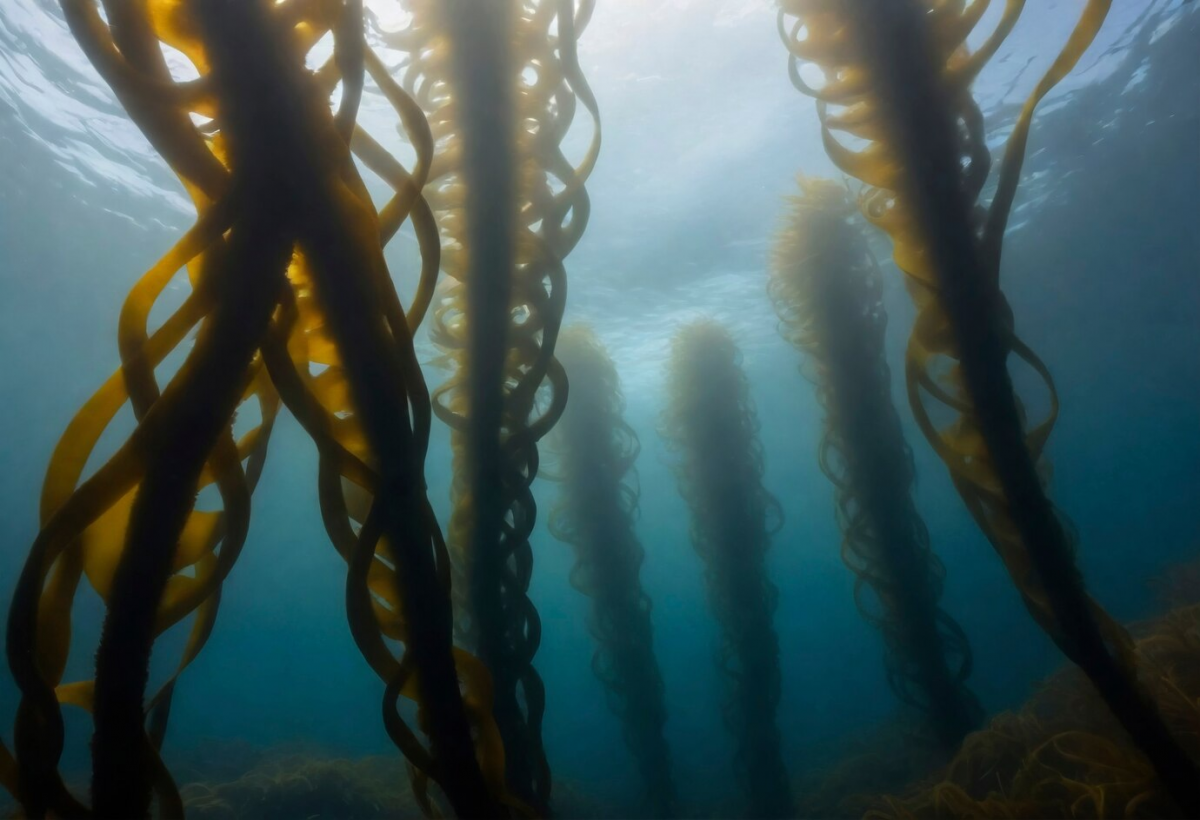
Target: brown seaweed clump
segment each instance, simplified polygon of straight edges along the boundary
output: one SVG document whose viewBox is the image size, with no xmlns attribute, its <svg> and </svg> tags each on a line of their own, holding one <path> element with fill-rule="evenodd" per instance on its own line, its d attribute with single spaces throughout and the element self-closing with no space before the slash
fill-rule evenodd
<svg viewBox="0 0 1200 820">
<path fill-rule="evenodd" d="M 1150 818 L 1178 816 L 1178 812 L 1147 762 L 1078 668 L 1066 668 L 1048 679 L 1022 708 L 999 715 L 984 729 L 969 736 L 955 759 L 938 775 L 906 793 L 879 798 L 864 816 L 870 820 L 894 818 L 1001 818 L 1024 817 L 1065 818 Z M 1200 604 L 1172 610 L 1157 620 L 1133 629 L 1140 636 L 1135 648 L 1144 682 L 1159 704 L 1166 723 L 1192 760 L 1200 759 Z"/>
</svg>

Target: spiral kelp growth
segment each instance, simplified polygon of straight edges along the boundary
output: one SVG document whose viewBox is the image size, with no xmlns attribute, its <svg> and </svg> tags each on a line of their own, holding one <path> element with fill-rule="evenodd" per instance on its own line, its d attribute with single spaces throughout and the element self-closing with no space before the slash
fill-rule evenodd
<svg viewBox="0 0 1200 820">
<path fill-rule="evenodd" d="M 415 794 L 428 808 L 432 779 L 460 815 L 493 816 L 503 812 L 503 753 L 491 715 L 489 676 L 477 660 L 453 649 L 448 556 L 424 492 L 423 464 L 432 412 L 410 336 L 430 304 L 438 267 L 436 236 L 420 193 L 433 150 L 423 116 L 364 42 L 361 5 L 356 0 L 274 4 L 264 0 L 172 2 L 63 1 L 64 15 L 80 46 L 190 194 L 198 215 L 195 225 L 133 288 L 122 311 L 118 338 L 122 365 L 73 419 L 52 456 L 42 494 L 42 527 L 16 587 L 6 633 L 8 661 L 21 694 L 15 730 L 16 765 L 4 760 L 5 779 L 30 815 L 146 816 L 153 796 L 161 816 L 180 816 L 182 799 L 160 756 L 176 678 L 201 650 L 214 625 L 222 585 L 243 546 L 250 517 L 250 494 L 261 472 L 271 425 L 282 401 L 318 445 L 321 510 L 329 536 L 349 566 L 345 595 L 351 633 L 386 687 L 382 711 L 386 729 L 413 767 Z M 62 681 L 71 641 L 71 610 L 84 577 L 107 606 L 93 681 Z M 92 808 L 68 791 L 58 770 L 64 744 L 62 704 L 88 709 L 94 718 Z M 410 173 L 355 123 L 367 73 L 393 106 L 419 157 Z M 406 316 L 391 280 L 381 248 L 410 217 L 425 252 L 421 280 Z M 191 633 L 176 672 L 147 699 L 149 658 L 156 636 L 191 616 Z M 137 427 L 111 457 L 84 479 L 99 438 L 128 402 Z M 394 188 L 394 196 L 377 211 L 351 157 L 352 148 Z M 158 297 L 177 282 L 191 286 L 183 303 L 152 331 L 147 322 Z M 190 61 L 199 78 L 178 82 L 167 69 L 162 47 L 175 48 Z M 334 54 L 314 72 L 304 66 L 310 48 L 331 33 Z M 396 707 L 401 695 L 416 701 L 423 744 Z M 254 405 L 260 420 L 235 439 L 233 419 Z M 197 509 L 197 493 L 214 486 L 222 502 L 218 510 Z M 165 357 L 192 345 L 175 374 L 157 372 Z M 340 99 L 333 110 L 328 97 L 340 82 Z"/>
<path fill-rule="evenodd" d="M 966 734 L 978 726 L 983 709 L 965 683 L 971 668 L 970 644 L 960 626 L 938 604 L 945 569 L 930 548 L 928 531 L 913 502 L 914 466 L 891 397 L 890 373 L 884 355 L 884 334 L 887 318 L 882 304 L 881 275 L 860 228 L 851 222 L 854 210 L 845 188 L 830 181 L 799 178 L 800 195 L 792 197 L 772 254 L 769 289 L 785 338 L 804 355 L 825 415 L 819 462 L 835 488 L 844 562 L 856 576 L 855 597 L 861 613 L 884 635 L 887 681 L 900 700 L 924 713 L 941 746 L 952 754 Z"/>
<path fill-rule="evenodd" d="M 607 691 L 609 705 L 622 722 L 625 741 L 636 760 L 645 785 L 647 805 L 654 817 L 675 817 L 677 798 L 671 772 L 670 752 L 663 732 L 667 714 L 664 686 L 654 651 L 650 601 L 641 584 L 640 571 L 645 554 L 635 530 L 639 498 L 635 462 L 641 449 L 637 434 L 623 419 L 624 403 L 617 370 L 596 334 L 587 326 L 574 326 L 562 332 L 556 352 L 572 384 L 570 399 L 560 423 L 548 440 L 561 489 L 559 501 L 551 511 L 548 528 L 555 537 L 574 548 L 576 563 L 570 574 L 571 585 L 592 600 L 589 627 L 597 645 L 592 669 Z"/>
<path fill-rule="evenodd" d="M 906 793 L 875 799 L 864 817 L 874 820 L 889 818 L 1004 818 L 1027 817 L 1064 818 L 1148 818 L 1177 816 L 1177 809 L 1153 770 L 1080 671 L 1068 668 L 1048 679 L 1021 709 L 997 715 L 986 728 L 969 736 L 957 757 L 937 776 Z M 1138 636 L 1134 649 L 1149 687 L 1189 753 L 1200 757 L 1200 605 L 1178 608 L 1153 621 L 1132 627 Z"/>
<path fill-rule="evenodd" d="M 716 663 L 725 680 L 724 720 L 735 740 L 734 770 L 753 817 L 780 817 L 792 814 L 792 800 L 775 717 L 782 690 L 778 641 L 772 621 L 778 593 L 768 576 L 764 560 L 771 536 L 782 520 L 778 503 L 763 486 L 763 461 L 757 421 L 736 344 L 722 325 L 704 320 L 683 327 L 672 339 L 666 386 L 667 404 L 661 420 L 661 435 L 678 457 L 674 467 L 680 490 L 691 511 L 691 539 L 704 564 L 709 603 L 722 635 Z"/>
<path fill-rule="evenodd" d="M 990 207 L 976 204 L 992 166 L 981 113 L 968 88 L 1011 31 L 1024 7 L 1024 0 L 1008 0 L 995 28 L 973 52 L 965 42 L 991 3 L 872 0 L 783 0 L 778 25 L 790 53 L 790 75 L 801 92 L 816 97 L 826 151 L 839 168 L 870 186 L 861 199 L 863 214 L 892 237 L 896 264 L 903 271 L 919 314 L 906 352 L 906 380 L 911 406 L 921 429 L 947 467 L 964 502 L 1005 563 L 1032 615 L 1070 659 L 1082 668 L 1151 763 L 1171 795 L 1188 814 L 1200 814 L 1200 774 L 1168 730 L 1148 694 L 1139 684 L 1129 636 L 1088 595 L 1075 561 L 1073 538 L 1046 495 L 1044 448 L 1057 414 L 1057 398 L 1047 366 L 1014 333 L 1013 314 L 998 286 L 1002 240 L 1018 182 L 1033 113 L 1039 100 L 1078 62 L 1107 15 L 1110 0 L 1089 0 L 1072 35 L 1021 111 L 1007 143 Z M 1007 366 L 1011 353 L 1028 366 L 1049 391 L 1049 413 L 1043 421 L 1027 424 L 1026 401 L 1016 394 Z M 800 61 L 817 66 L 825 81 L 815 86 L 804 78 Z M 934 418 L 953 419 L 939 427 Z"/>
<path fill-rule="evenodd" d="M 434 412 L 451 427 L 455 466 L 454 509 L 448 537 L 459 575 L 461 631 L 489 668 L 494 680 L 496 717 L 506 748 L 509 785 L 522 797 L 544 808 L 550 800 L 550 775 L 541 738 L 545 688 L 532 662 L 540 641 L 541 622 L 527 593 L 534 559 L 528 539 L 537 518 L 531 486 L 538 469 L 537 441 L 558 421 L 566 399 L 566 379 L 553 354 L 565 303 L 566 274 L 563 262 L 583 234 L 590 208 L 584 184 L 596 161 L 600 143 L 598 108 L 577 60 L 576 41 L 591 16 L 594 2 L 566 0 L 437 3 L 426 0 L 412 4 L 412 19 L 406 30 L 384 33 L 386 41 L 410 55 L 403 81 L 427 113 L 436 150 L 426 194 L 440 223 L 448 285 L 436 300 L 432 335 L 452 376 L 434 392 Z M 562 149 L 581 102 L 590 117 L 593 134 L 581 160 L 574 166 Z"/>
</svg>

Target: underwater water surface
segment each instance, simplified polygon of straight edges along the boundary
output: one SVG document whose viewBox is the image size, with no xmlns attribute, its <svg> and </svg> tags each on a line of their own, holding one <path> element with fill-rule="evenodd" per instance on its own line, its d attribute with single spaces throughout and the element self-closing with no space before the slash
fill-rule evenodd
<svg viewBox="0 0 1200 820">
<path fill-rule="evenodd" d="M 855 604 L 855 576 L 843 565 L 835 489 L 817 462 L 825 411 L 767 293 L 770 258 L 798 175 L 841 179 L 827 155 L 814 104 L 790 82 L 773 0 L 600 0 L 578 43 L 579 62 L 600 108 L 604 143 L 587 184 L 587 228 L 566 261 L 565 326 L 587 324 L 611 357 L 624 398 L 623 418 L 639 440 L 634 523 L 644 558 L 638 580 L 650 602 L 654 652 L 666 710 L 665 737 L 681 817 L 743 815 L 743 798 L 731 764 L 734 741 L 722 716 L 727 682 L 713 660 L 722 640 L 705 561 L 697 552 L 691 498 L 680 491 L 678 437 L 671 437 L 672 340 L 682 328 L 703 319 L 721 323 L 737 348 L 762 459 L 761 486 L 778 502 L 780 520 L 765 542 L 762 570 L 774 590 L 780 756 L 797 806 L 858 745 L 904 758 L 908 742 L 885 733 L 906 714 L 884 674 L 884 640 Z M 1052 464 L 1049 495 L 1077 533 L 1077 554 L 1089 591 L 1121 624 L 1161 616 L 1171 606 L 1200 603 L 1200 577 L 1182 568 L 1200 558 L 1200 14 L 1193 3 L 1118 0 L 1081 62 L 1039 107 L 1005 243 L 1001 282 L 1018 330 L 1052 372 L 1062 409 L 1045 457 Z M 39 495 L 50 455 L 71 418 L 121 362 L 116 324 L 129 289 L 196 221 L 196 207 L 73 39 L 57 3 L 47 0 L 0 1 L 0 605 L 8 609 L 30 546 L 39 534 Z M 185 785 L 229 782 L 257 769 L 285 778 L 290 760 L 356 762 L 336 788 L 366 796 L 361 804 L 283 806 L 278 816 L 370 814 L 400 798 L 380 784 L 408 782 L 379 714 L 383 685 L 359 652 L 347 621 L 345 563 L 330 544 L 320 512 L 317 450 L 285 409 L 276 422 L 240 558 L 223 586 L 212 638 L 178 681 L 162 754 L 199 816 L 223 816 Z M 941 605 L 968 637 L 973 663 L 967 683 L 989 717 L 1025 704 L 1040 682 L 1067 664 L 1056 644 L 1032 617 L 909 410 L 902 364 L 915 313 L 888 239 L 880 230 L 865 234 L 880 267 L 891 396 L 914 461 L 914 505 L 945 568 Z M 542 623 L 534 664 L 546 688 L 542 731 L 561 816 L 645 816 L 640 775 L 592 662 L 591 600 L 572 585 L 572 547 L 546 527 L 561 497 L 563 460 L 544 439 L 528 594 Z M 1047 69 L 1084 7 L 1082 0 L 1034 0 L 973 88 L 995 157 L 1038 77 Z M 442 529 L 450 530 L 455 464 L 449 426 L 435 417 L 425 464 L 428 498 Z M 101 599 L 84 583 L 74 603 L 74 635 L 65 680 L 90 679 L 105 612 Z M 91 722 L 82 710 L 66 708 L 67 784 L 85 795 Z M 369 86 L 358 117 L 407 164 L 416 154 L 397 130 L 389 102 Z M 417 287 L 418 245 L 409 227 L 385 251 L 392 278 L 406 303 Z M 425 381 L 434 389 L 450 376 L 429 321 L 414 336 Z M 187 639 L 187 624 L 171 627 L 155 644 L 150 676 L 157 681 L 171 672 Z M 399 1 L 366 0 L 378 29 L 368 36 L 391 67 L 402 59 L 370 38 L 407 20 Z M 10 674 L 0 674 L 0 739 L 11 749 L 20 691 Z M 101 439 L 89 470 L 116 451 L 136 420 L 126 407 Z M 180 305 L 189 287 L 168 284 L 149 323 L 154 326 Z M 591 139 L 582 115 L 563 139 L 574 162 Z M 176 350 L 165 369 L 178 368 L 189 346 Z M 846 791 L 875 793 L 869 777 Z M 1019 390 L 1034 376 L 1013 368 Z M 931 771 L 910 771 L 891 790 Z"/>
</svg>

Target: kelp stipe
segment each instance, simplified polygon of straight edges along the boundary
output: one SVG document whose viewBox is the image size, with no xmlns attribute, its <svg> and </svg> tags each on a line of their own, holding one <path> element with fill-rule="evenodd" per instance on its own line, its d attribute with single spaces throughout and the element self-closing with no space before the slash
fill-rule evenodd
<svg viewBox="0 0 1200 820">
<path fill-rule="evenodd" d="M 428 307 L 437 270 L 436 238 L 409 315 L 403 313 L 380 247 L 412 213 L 417 237 L 430 236 L 417 181 L 382 149 L 370 151 L 377 162 L 390 161 L 396 196 L 377 214 L 351 158 L 351 142 L 375 145 L 354 122 L 366 70 L 389 98 L 418 150 L 417 178 L 424 178 L 431 147 L 419 114 L 364 43 L 360 3 L 331 1 L 303 6 L 256 1 L 105 2 L 103 18 L 92 0 L 63 0 L 64 15 L 80 45 L 145 134 L 180 177 L 198 209 L 197 224 L 136 284 L 122 311 L 119 338 L 122 366 L 74 418 L 52 456 L 41 500 L 43 525 L 17 586 L 8 621 L 8 660 L 22 696 L 15 731 L 19 795 L 29 815 L 83 816 L 90 810 L 66 790 L 57 767 L 63 748 L 62 703 L 94 712 L 92 812 L 100 816 L 144 817 L 154 796 L 161 816 L 180 816 L 181 798 L 160 757 L 175 676 L 147 700 L 149 654 L 156 635 L 192 614 L 196 617 L 178 671 L 194 660 L 212 629 L 223 581 L 242 547 L 269 431 L 281 398 L 319 446 L 322 513 L 331 538 L 348 563 L 347 610 L 354 639 L 385 684 L 384 726 L 413 766 L 418 797 L 428 805 L 427 780 L 437 781 L 460 816 L 496 816 L 504 812 L 503 758 L 490 708 L 490 680 L 474 659 L 452 651 L 448 560 L 424 490 L 423 464 L 431 413 L 410 335 Z M 83 575 L 108 605 L 93 682 L 62 683 L 73 602 Z M 89 479 L 81 480 L 97 441 L 127 400 L 139 422 L 129 438 Z M 181 306 L 151 333 L 146 324 L 155 300 L 185 265 L 193 288 Z M 155 367 L 198 326 L 195 347 L 160 392 Z M 188 83 L 171 80 L 159 44 L 175 47 L 191 60 L 201 77 Z M 260 405 L 261 424 L 234 441 L 233 414 L 249 400 Z M 332 30 L 335 55 L 314 73 L 304 68 L 307 50 Z M 400 694 L 416 700 L 425 747 L 395 709 Z M 213 484 L 221 492 L 221 512 L 194 510 L 198 490 Z M 327 99 L 340 80 L 343 92 L 335 113 Z M 405 651 L 396 658 L 383 637 L 399 640 Z"/>
<path fill-rule="evenodd" d="M 778 504 L 762 485 L 763 462 L 756 415 L 750 401 L 748 381 L 740 366 L 740 353 L 726 330 L 716 322 L 702 321 L 683 327 L 672 340 L 667 376 L 667 405 L 662 416 L 661 433 L 668 446 L 679 455 L 674 469 L 681 492 L 691 510 L 691 541 L 704 563 L 709 604 L 722 636 L 716 662 L 725 679 L 724 719 L 736 742 L 734 769 L 752 817 L 788 817 L 794 812 L 789 782 L 782 758 L 776 714 L 781 692 L 778 639 L 772 622 L 778 592 L 768 577 L 765 562 L 770 536 L 782 519 Z"/>
<path fill-rule="evenodd" d="M 986 210 L 976 204 L 991 167 L 980 110 L 968 91 L 971 82 L 1009 34 L 1023 8 L 1024 0 L 1008 0 L 995 30 L 972 52 L 964 43 L 989 3 L 931 3 L 920 0 L 782 0 L 779 29 L 791 54 L 790 73 L 798 89 L 817 98 L 826 152 L 841 169 L 871 186 L 862 203 L 864 214 L 893 237 L 895 261 L 904 274 L 919 312 L 906 355 L 906 379 L 912 408 L 924 433 L 947 466 L 965 503 L 1007 566 L 1032 615 L 1089 678 L 1155 768 L 1168 791 L 1188 815 L 1200 815 L 1200 773 L 1169 732 L 1150 697 L 1139 684 L 1129 636 L 1087 594 L 1075 560 L 1073 540 L 1046 495 L 1042 482 L 1043 449 L 1058 411 L 1053 382 L 1044 364 L 1014 333 L 1012 313 L 999 288 L 1001 248 L 1036 104 L 1079 60 L 1107 15 L 1110 0 L 1090 0 L 1066 45 L 1026 103 L 1008 140 L 992 203 Z M 1043 422 L 1029 426 L 1006 366 L 1013 353 L 1040 377 L 1050 393 L 1050 414 Z M 815 88 L 800 75 L 799 59 L 816 64 L 824 72 L 825 84 Z M 927 399 L 956 420 L 940 429 L 934 424 Z M 868 142 L 865 148 L 853 151 L 836 132 Z"/>
<path fill-rule="evenodd" d="M 835 487 L 844 561 L 856 576 L 855 599 L 864 617 L 883 632 L 888 683 L 900 699 L 921 711 L 943 750 L 952 754 L 967 733 L 978 727 L 984 711 L 965 683 L 971 668 L 971 648 L 960 626 L 939 605 L 944 569 L 930 548 L 929 534 L 912 500 L 914 477 L 912 457 L 891 399 L 890 373 L 884 355 L 885 312 L 883 307 L 880 273 L 860 228 L 850 222 L 855 210 L 844 187 L 829 181 L 800 178 L 800 194 L 791 198 L 772 256 L 769 289 L 785 338 L 804 355 L 825 416 L 819 463 Z"/>
<path fill-rule="evenodd" d="M 544 809 L 550 800 L 551 779 L 540 735 L 545 692 L 533 662 L 540 640 L 540 621 L 527 593 L 534 560 L 529 541 L 537 514 L 531 487 L 538 469 L 537 441 L 557 422 L 566 399 L 566 379 L 553 353 L 565 303 L 566 274 L 563 262 L 583 234 L 590 208 L 584 184 L 599 154 L 600 134 L 596 104 L 578 63 L 575 42 L 591 15 L 592 1 L 555 0 L 446 3 L 423 0 L 411 3 L 411 25 L 384 38 L 411 55 L 404 81 L 428 115 L 436 150 L 427 193 L 443 235 L 443 267 L 449 278 L 434 307 L 432 336 L 451 375 L 434 393 L 434 412 L 451 427 L 454 453 L 454 509 L 448 538 L 460 581 L 457 586 L 464 638 L 490 668 L 495 684 L 495 711 L 506 749 L 509 785 L 520 797 Z M 578 165 L 572 165 L 560 148 L 581 102 L 593 123 L 591 141 Z"/>
<path fill-rule="evenodd" d="M 571 393 L 563 418 L 547 441 L 555 458 L 555 475 L 561 486 L 559 501 L 549 514 L 550 533 L 574 548 L 576 562 L 570 576 L 571 584 L 592 600 L 589 626 L 597 645 L 592 665 L 597 678 L 605 685 L 610 707 L 622 721 L 625 741 L 638 764 L 645 786 L 648 807 L 654 817 L 668 818 L 676 815 L 677 796 L 672 777 L 670 753 L 663 731 L 667 716 L 663 682 L 654 651 L 650 600 L 644 591 L 639 576 L 645 553 L 635 531 L 639 497 L 635 462 L 640 450 L 637 434 L 623 419 L 624 403 L 616 368 L 595 333 L 587 326 L 574 326 L 561 333 L 556 353 L 570 379 Z"/>
</svg>

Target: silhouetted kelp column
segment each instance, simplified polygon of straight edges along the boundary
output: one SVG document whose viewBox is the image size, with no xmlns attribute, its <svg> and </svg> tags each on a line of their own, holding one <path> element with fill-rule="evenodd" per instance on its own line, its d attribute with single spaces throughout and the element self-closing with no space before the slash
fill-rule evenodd
<svg viewBox="0 0 1200 820">
<path fill-rule="evenodd" d="M 888 684 L 902 700 L 923 712 L 944 751 L 952 753 L 982 718 L 982 707 L 964 683 L 971 669 L 970 645 L 960 626 L 938 606 L 944 569 L 930 548 L 928 531 L 913 502 L 914 467 L 891 397 L 890 373 L 885 359 L 884 335 L 887 319 L 882 302 L 880 273 L 860 229 L 849 220 L 855 212 L 844 187 L 829 181 L 800 178 L 800 195 L 793 197 L 773 252 L 769 290 L 781 323 L 781 334 L 805 355 L 825 416 L 819 463 L 836 488 L 838 518 L 843 534 L 842 559 L 856 575 L 855 596 L 860 612 L 883 633 Z M 874 606 L 864 598 L 865 585 L 876 600 Z"/>
<path fill-rule="evenodd" d="M 549 442 L 556 459 L 556 477 L 561 483 L 560 500 L 550 513 L 549 528 L 556 538 L 575 547 L 576 562 L 570 577 L 573 586 L 593 601 L 589 627 L 597 644 L 592 669 L 606 689 L 610 706 L 622 721 L 626 743 L 636 759 L 645 783 L 648 806 L 655 817 L 674 817 L 677 797 L 671 773 L 670 753 L 663 732 L 667 714 L 663 682 L 654 652 L 650 599 L 643 590 L 639 576 L 645 553 L 635 531 L 639 492 L 634 464 L 641 448 L 635 431 L 623 420 L 624 402 L 614 364 L 590 328 L 578 325 L 562 332 L 556 352 L 570 379 L 571 391 L 567 408 Z"/>
<path fill-rule="evenodd" d="M 432 336 L 451 375 L 434 394 L 434 412 L 451 427 L 454 452 L 454 509 L 448 536 L 459 579 L 456 585 L 462 637 L 486 662 L 495 683 L 495 715 L 504 739 L 508 784 L 519 797 L 542 810 L 549 804 L 551 781 L 541 737 L 545 689 L 532 661 L 540 643 L 540 620 L 527 594 L 534 561 L 529 539 L 537 515 L 531 487 L 538 469 L 538 441 L 559 420 L 566 398 L 566 379 L 553 354 L 565 302 L 566 275 L 563 261 L 583 234 L 590 208 L 584 184 L 599 151 L 599 123 L 593 98 L 578 63 L 574 42 L 591 13 L 592 3 L 554 0 L 488 2 L 417 0 L 408 29 L 384 35 L 412 56 L 404 80 L 428 116 L 437 151 L 426 194 L 439 221 L 443 242 L 443 268 L 451 279 L 435 305 Z M 560 149 L 581 101 L 593 122 L 592 140 L 579 164 L 573 166 Z"/>
<path fill-rule="evenodd" d="M 740 353 L 726 330 L 715 322 L 703 321 L 682 328 L 672 341 L 667 378 L 667 402 L 660 433 L 679 457 L 675 470 L 681 493 L 691 509 L 691 541 L 704 563 L 709 602 L 722 634 L 717 665 L 726 678 L 725 722 L 737 742 L 733 766 L 753 817 L 785 817 L 794 811 L 775 718 L 781 691 L 778 641 L 772 622 L 778 593 L 766 574 L 765 557 L 771 532 L 782 518 L 776 500 L 764 489 L 761 445 L 757 437 L 757 420 L 750 401 L 748 383 L 740 365 Z"/>
<path fill-rule="evenodd" d="M 157 815 L 180 816 L 181 798 L 159 755 L 175 679 L 204 646 L 214 622 L 222 583 L 239 555 L 249 522 L 249 493 L 258 479 L 274 412 L 281 397 L 313 437 L 321 453 L 321 509 L 331 536 L 348 563 L 347 610 L 354 639 L 386 685 L 383 713 L 386 729 L 417 771 L 418 796 L 432 778 L 462 816 L 502 816 L 500 761 L 486 678 L 472 658 L 453 651 L 447 560 L 424 490 L 423 465 L 431 413 L 410 337 L 427 307 L 437 266 L 426 266 L 409 316 L 404 315 L 381 249 L 420 202 L 406 170 L 381 148 L 373 159 L 390 162 L 397 195 L 377 213 L 349 153 L 356 117 L 367 65 L 411 132 L 420 156 L 431 152 L 399 90 L 364 43 L 361 4 L 352 0 L 315 7 L 246 0 L 106 4 L 107 22 L 92 3 L 67 1 L 63 13 L 86 54 L 186 185 L 198 211 L 197 223 L 133 288 L 122 310 L 118 340 L 123 365 L 73 419 L 50 460 L 42 497 L 42 527 L 17 586 L 8 623 L 7 657 L 22 695 L 15 734 L 20 798 L 31 816 L 86 816 L 90 810 L 66 790 L 57 769 L 64 742 L 61 703 L 93 711 L 93 792 L 95 816 L 145 817 L 154 794 Z M 61 682 L 71 641 L 70 612 L 83 574 L 108 607 L 96 660 L 96 681 Z M 192 630 L 175 673 L 148 699 L 149 659 L 157 635 L 191 615 Z M 80 480 L 99 439 L 127 401 L 139 423 L 123 445 L 86 481 Z M 147 321 L 157 298 L 185 266 L 192 286 L 183 303 L 151 333 Z M 190 58 L 201 77 L 190 83 L 173 81 L 161 57 L 164 42 Z M 154 369 L 198 326 L 195 345 L 161 392 Z M 239 406 L 257 399 L 263 422 L 236 440 L 231 427 Z M 335 54 L 317 73 L 305 68 L 307 49 L 332 30 Z M 417 701 L 424 746 L 395 708 L 401 694 Z M 198 491 L 212 484 L 221 492 L 220 511 L 195 510 Z M 356 531 L 347 507 L 351 500 L 366 508 Z M 202 132 L 191 123 L 200 110 L 211 120 Z M 328 97 L 340 80 L 342 89 L 335 114 Z M 384 637 L 400 642 L 398 657 Z"/>
<path fill-rule="evenodd" d="M 1066 45 L 1024 106 L 1007 143 L 994 198 L 986 210 L 976 205 L 991 166 L 982 116 L 967 89 L 1013 28 L 1025 4 L 1007 3 L 994 31 L 972 52 L 965 42 L 986 4 L 933 4 L 919 0 L 849 0 L 836 4 L 783 0 L 779 28 L 792 55 L 791 74 L 798 89 L 817 98 L 826 150 L 839 167 L 873 187 L 863 197 L 863 213 L 893 237 L 895 262 L 905 274 L 918 311 L 905 362 L 910 402 L 919 425 L 948 468 L 969 510 L 1000 554 L 1035 619 L 1085 673 L 1155 769 L 1169 793 L 1189 817 L 1200 813 L 1200 772 L 1168 730 L 1149 695 L 1139 683 L 1129 635 L 1089 597 L 1075 560 L 1073 540 L 1046 494 L 1039 463 L 1057 413 L 1057 397 L 1046 365 L 1015 335 L 1013 314 L 998 285 L 1002 245 L 1036 105 L 1073 67 L 1094 38 L 1108 12 L 1110 0 L 1090 0 Z M 1010 354 L 1025 362 L 1049 389 L 1051 410 L 1044 422 L 1030 426 L 1007 369 Z M 824 85 L 808 84 L 797 67 L 798 59 L 817 63 L 824 75 Z M 955 420 L 939 430 L 926 406 L 927 399 Z M 836 131 L 868 141 L 861 150 L 851 150 Z M 784 14 L 797 16 L 789 27 Z"/>
</svg>

